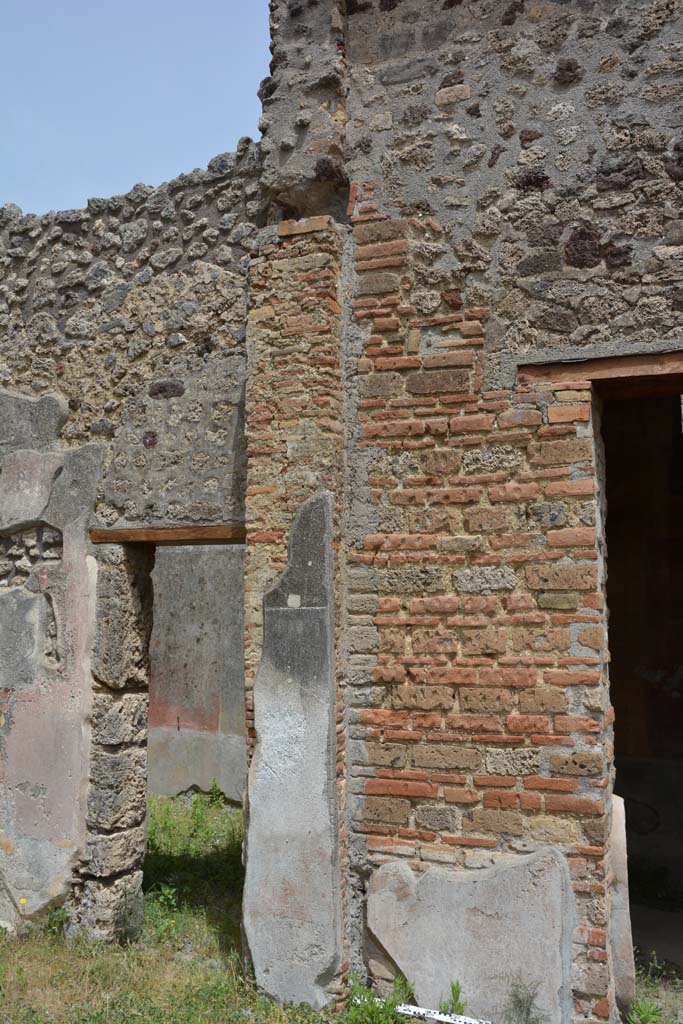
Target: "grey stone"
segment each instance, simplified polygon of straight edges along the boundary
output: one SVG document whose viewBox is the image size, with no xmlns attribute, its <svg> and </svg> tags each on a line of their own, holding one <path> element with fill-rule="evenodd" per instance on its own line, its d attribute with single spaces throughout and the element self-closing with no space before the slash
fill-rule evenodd
<svg viewBox="0 0 683 1024">
<path fill-rule="evenodd" d="M 49 395 L 36 399 L 10 393 L 0 388 L 0 456 L 18 449 L 37 449 L 54 447 L 67 418 L 67 410 L 65 402 L 57 396 Z"/>
<path fill-rule="evenodd" d="M 536 774 L 540 769 L 540 751 L 532 749 L 518 749 L 502 748 L 487 750 L 485 757 L 485 770 L 489 773 L 499 775 L 519 775 Z"/>
<path fill-rule="evenodd" d="M 485 594 L 500 591 L 514 590 L 517 583 L 516 573 L 509 566 L 491 567 L 485 567 L 461 570 L 454 573 L 454 581 L 456 589 L 465 593 L 478 593 Z"/>
<path fill-rule="evenodd" d="M 248 782 L 248 816 L 244 902 L 244 928 L 258 986 L 278 999 L 296 1003 L 306 1002 L 318 1010 L 330 1000 L 328 985 L 336 979 L 341 963 L 340 880 L 335 769 L 335 708 L 334 609 L 331 496 L 325 494 L 312 498 L 301 507 L 291 531 L 288 567 L 276 586 L 264 599 L 264 639 L 262 659 L 254 685 L 256 744 Z"/>
<path fill-rule="evenodd" d="M 148 223 L 146 219 L 140 219 L 131 222 L 125 225 L 121 229 L 121 235 L 122 243 L 121 247 L 124 252 L 131 252 L 140 246 L 147 236 L 148 230 Z"/>
<path fill-rule="evenodd" d="M 177 247 L 173 247 L 159 252 L 150 258 L 150 263 L 156 270 L 163 270 L 179 260 L 183 254 L 183 250 Z"/>
<path fill-rule="evenodd" d="M 131 743 L 142 743 L 147 737 L 148 697 L 144 694 L 125 694 L 118 698 L 110 693 L 96 693 L 93 698 L 92 719 L 93 740 L 104 746 L 113 746 Z"/>
<path fill-rule="evenodd" d="M 635 967 L 629 901 L 628 867 L 625 806 L 623 798 L 615 795 L 612 798 L 612 820 L 609 845 L 613 878 L 611 900 L 610 945 L 614 975 L 616 1001 L 622 1012 L 626 1012 L 636 996 L 635 979 Z"/>
<path fill-rule="evenodd" d="M 2 645 L 2 657 L 0 661 L 0 690 L 11 692 L 32 689 L 38 686 L 44 678 L 47 667 L 44 659 L 43 646 L 46 630 L 47 602 L 44 596 L 30 594 L 18 588 L 4 592 L 0 590 L 0 641 Z"/>
<path fill-rule="evenodd" d="M 579 963 L 574 965 L 573 976 L 573 982 L 576 990 L 590 996 L 598 997 L 604 994 L 609 984 L 609 970 L 607 964 L 599 963 L 593 963 L 583 964 Z"/>
<path fill-rule="evenodd" d="M 117 939 L 135 939 L 141 931 L 143 909 L 142 872 L 138 871 L 109 881 L 87 879 L 66 906 L 71 914 L 71 921 L 67 928 L 67 936 L 82 935 L 91 940 L 112 942 Z"/>
<path fill-rule="evenodd" d="M 180 381 L 172 380 L 161 380 L 153 381 L 148 388 L 148 393 L 150 397 L 158 400 L 181 397 L 185 391 L 185 385 Z"/>
<path fill-rule="evenodd" d="M 107 877 L 125 872 L 138 867 L 144 855 L 146 842 L 146 825 L 128 830 L 104 835 L 93 834 L 89 836 L 86 849 L 86 865 L 88 873 L 96 877 Z"/>
<path fill-rule="evenodd" d="M 140 824 L 144 819 L 146 811 L 146 753 L 144 749 L 130 748 L 115 752 L 94 748 L 91 757 L 91 772 L 88 799 L 88 823 L 91 827 L 102 830 L 124 829 Z"/>
<path fill-rule="evenodd" d="M 71 451 L 55 452 L 41 452 L 29 450 L 14 450 L 3 459 L 2 466 L 2 487 L 0 491 L 0 529 L 10 530 L 34 524 L 46 523 L 62 531 L 80 519 L 83 532 L 93 512 L 103 454 L 102 447 L 93 445 Z"/>
<path fill-rule="evenodd" d="M 486 446 L 467 452 L 463 456 L 463 471 L 468 474 L 481 473 L 490 473 L 513 468 L 519 465 L 522 457 L 520 450 L 511 446 L 501 445 Z"/>
<path fill-rule="evenodd" d="M 27 450 L 16 450 L 5 456 L 1 466 L 2 486 L 0 490 L 0 528 L 7 531 L 20 529 L 33 523 L 44 522 L 55 482 L 63 467 L 64 453 L 54 452 L 46 453 Z"/>
<path fill-rule="evenodd" d="M 71 525 L 80 522 L 81 528 L 84 532 L 93 513 L 104 452 L 100 445 L 89 445 L 65 453 L 61 472 L 55 478 L 49 503 L 45 512 L 45 521 L 56 528 L 64 531 Z"/>
<path fill-rule="evenodd" d="M 148 575 L 150 565 L 144 565 L 145 557 L 151 561 L 150 553 L 138 552 L 141 561 L 136 565 L 120 546 L 104 545 L 98 548 L 97 601 L 97 617 L 95 638 L 92 656 L 92 672 L 97 681 L 114 690 L 120 690 L 129 685 L 147 685 L 147 641 L 152 619 L 152 600 L 151 581 Z"/>
<path fill-rule="evenodd" d="M 16 923 L 20 918 L 20 909 L 15 900 L 10 889 L 0 875 L 0 928 L 3 928 L 6 932 L 10 933 L 14 930 Z M 0 215 L 2 212 L 2 208 L 0 208 Z"/>
<path fill-rule="evenodd" d="M 510 857 L 474 873 L 430 868 L 418 876 L 406 863 L 388 863 L 375 870 L 368 885 L 367 922 L 373 937 L 415 987 L 417 1003 L 434 1007 L 448 994 L 450 981 L 457 978 L 461 982 L 471 1016 L 498 1021 L 503 1018 L 512 983 L 517 979 L 538 987 L 537 1004 L 553 1023 L 568 1024 L 572 1020 L 571 967 L 575 909 L 570 876 L 563 854 L 549 846 L 529 856 Z"/>
</svg>

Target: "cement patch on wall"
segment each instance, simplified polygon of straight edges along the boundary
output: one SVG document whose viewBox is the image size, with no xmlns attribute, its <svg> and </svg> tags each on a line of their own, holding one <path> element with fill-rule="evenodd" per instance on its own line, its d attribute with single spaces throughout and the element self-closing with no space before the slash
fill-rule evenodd
<svg viewBox="0 0 683 1024">
<path fill-rule="evenodd" d="M 242 547 L 195 546 L 158 548 L 154 571 L 154 624 L 150 651 L 151 659 L 149 757 L 149 790 L 155 793 L 172 796 L 194 787 L 208 791 L 214 778 L 229 799 L 241 803 L 246 782 L 246 736 L 243 649 L 243 597 L 244 551 Z"/>
<path fill-rule="evenodd" d="M 434 1007 L 448 995 L 451 980 L 461 981 L 469 1015 L 497 1021 L 502 1019 L 513 983 L 518 979 L 531 987 L 538 986 L 537 1005 L 557 1024 L 571 1021 L 571 948 L 575 917 L 570 875 L 561 852 L 549 847 L 532 855 L 507 859 L 489 869 L 451 873 L 431 867 L 418 877 L 406 863 L 386 863 L 375 871 L 369 885 L 367 919 L 371 934 L 415 987 L 417 1003 Z"/>
<path fill-rule="evenodd" d="M 335 768 L 334 598 L 332 568 L 332 498 L 327 494 L 314 497 L 301 507 L 291 532 L 287 570 L 264 600 L 264 651 L 254 687 L 256 744 L 248 782 L 248 815 L 246 876 L 244 896 L 244 927 L 258 986 L 269 995 L 293 1003 L 306 1002 L 319 1009 L 329 1001 L 328 986 L 335 980 L 341 962 L 340 883 Z"/>
</svg>

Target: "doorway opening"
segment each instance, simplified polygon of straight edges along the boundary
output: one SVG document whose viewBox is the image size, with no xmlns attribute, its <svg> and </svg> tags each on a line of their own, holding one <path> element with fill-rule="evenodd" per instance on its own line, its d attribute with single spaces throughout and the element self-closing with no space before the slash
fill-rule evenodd
<svg viewBox="0 0 683 1024">
<path fill-rule="evenodd" d="M 625 800 L 631 913 L 634 944 L 643 958 L 669 962 L 674 969 L 683 969 L 683 803 L 679 794 L 683 767 L 683 429 L 681 392 L 640 396 L 603 393 L 602 426 L 606 466 L 607 601 L 609 610 L 610 688 L 615 712 L 615 792 Z"/>
<path fill-rule="evenodd" d="M 150 643 L 150 679 L 148 728 L 148 840 L 143 872 L 146 927 L 157 933 L 167 931 L 182 946 L 187 960 L 220 961 L 241 953 L 242 855 L 243 828 L 242 805 L 246 783 L 247 749 L 243 645 L 243 614 L 244 544 L 157 546 L 153 575 L 153 625 Z"/>
</svg>

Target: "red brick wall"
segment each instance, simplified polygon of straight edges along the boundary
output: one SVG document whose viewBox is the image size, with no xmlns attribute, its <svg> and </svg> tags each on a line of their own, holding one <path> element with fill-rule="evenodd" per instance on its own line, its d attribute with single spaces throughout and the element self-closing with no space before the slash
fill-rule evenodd
<svg viewBox="0 0 683 1024">
<path fill-rule="evenodd" d="M 334 549 L 339 547 L 344 468 L 340 282 L 342 236 L 329 216 L 280 223 L 277 242 L 263 248 L 250 265 L 251 282 L 247 345 L 249 367 L 246 406 L 248 469 L 246 500 L 247 554 L 245 581 L 245 642 L 247 715 L 250 743 L 253 747 L 253 683 L 262 650 L 262 598 L 286 567 L 289 531 L 303 501 L 326 489 L 335 495 Z M 338 686 L 337 705 L 337 771 L 340 806 L 343 800 L 345 780 L 345 739 L 341 693 Z M 337 657 L 340 649 L 340 566 L 335 566 Z M 346 854 L 343 834 L 340 838 L 342 861 Z M 345 869 L 342 874 L 342 899 L 346 890 Z M 341 997 L 341 980 L 336 987 Z"/>
<path fill-rule="evenodd" d="M 504 852 L 524 852 L 550 842 L 565 851 L 573 880 L 579 917 L 574 985 L 578 1014 L 599 1019 L 609 1017 L 612 989 L 607 962 L 608 882 L 605 866 L 611 757 L 611 713 L 607 692 L 607 651 L 596 486 L 599 458 L 594 441 L 590 383 L 543 383 L 493 393 L 482 390 L 482 349 L 488 309 L 465 307 L 457 290 L 443 292 L 439 309 L 419 312 L 419 274 L 425 259 L 437 256 L 441 227 L 429 219 L 387 219 L 376 210 L 370 184 L 352 188 L 351 205 L 358 285 L 353 315 L 366 331 L 366 349 L 360 361 L 362 445 L 374 452 L 369 494 L 378 519 L 392 522 L 392 529 L 371 534 L 347 552 L 349 571 L 367 569 L 368 599 L 375 599 L 378 648 L 371 681 L 381 698 L 353 712 L 353 734 L 364 742 L 364 793 L 353 828 L 367 839 L 368 858 L 376 862 L 401 855 L 419 869 L 438 861 L 467 869 Z M 411 475 L 397 475 L 392 455 L 411 453 Z M 406 578 L 427 581 L 424 587 L 391 586 L 404 569 Z M 385 581 L 374 594 L 370 589 L 377 578 Z M 349 634 L 353 639 L 354 613 L 350 609 Z"/>
<path fill-rule="evenodd" d="M 565 851 L 573 880 L 578 914 L 574 986 L 577 1011 L 584 1020 L 609 1017 L 613 991 L 608 960 L 609 879 L 606 862 L 612 758 L 599 496 L 600 452 L 595 442 L 590 382 L 540 380 L 505 391 L 483 391 L 482 353 L 488 309 L 467 307 L 456 289 L 443 291 L 439 308 L 425 312 L 419 288 L 427 264 L 437 258 L 443 230 L 429 218 L 389 219 L 376 210 L 371 185 L 351 189 L 355 290 L 351 324 L 343 320 L 340 297 L 346 284 L 341 230 L 324 217 L 280 225 L 278 241 L 264 248 L 253 263 L 249 331 L 246 650 L 250 681 L 261 653 L 261 597 L 285 566 L 288 532 L 300 503 L 323 488 L 337 497 L 337 626 L 338 676 L 349 711 L 345 729 L 338 702 L 340 803 L 349 789 L 354 860 L 368 867 L 387 858 L 406 857 L 418 871 L 438 861 L 462 870 L 551 843 Z M 360 493 L 353 464 L 359 452 L 368 455 L 366 489 Z M 354 365 L 347 340 L 355 331 L 364 337 L 364 351 Z M 380 526 L 358 539 L 356 525 L 364 520 Z M 353 740 L 345 763 L 345 733 Z"/>
<path fill-rule="evenodd" d="M 246 659 L 248 679 L 252 680 L 259 660 L 261 647 L 261 599 L 286 566 L 288 534 L 297 511 L 306 499 L 326 488 L 342 499 L 343 440 L 339 285 L 341 241 L 329 216 L 279 224 L 278 241 L 265 247 L 251 263 L 251 288 L 247 343 L 249 368 L 246 402 L 248 468 L 247 487 L 247 520 Z"/>
</svg>

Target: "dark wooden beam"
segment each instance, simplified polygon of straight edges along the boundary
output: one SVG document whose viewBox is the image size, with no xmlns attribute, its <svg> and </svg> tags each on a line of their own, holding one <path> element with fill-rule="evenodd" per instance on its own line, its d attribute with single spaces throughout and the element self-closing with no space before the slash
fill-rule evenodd
<svg viewBox="0 0 683 1024">
<path fill-rule="evenodd" d="M 610 356 L 554 363 L 521 365 L 518 370 L 517 378 L 518 384 L 531 384 L 547 382 L 553 384 L 575 381 L 598 381 L 602 380 L 617 381 L 635 378 L 648 378 L 683 374 L 683 351 L 627 356 Z"/>
<path fill-rule="evenodd" d="M 225 544 L 244 544 L 246 540 L 246 528 L 244 524 L 228 524 L 230 525 L 208 526 L 151 527 L 117 529 L 90 529 L 90 540 L 95 544 L 121 544 L 142 543 L 167 546 Z"/>
</svg>

